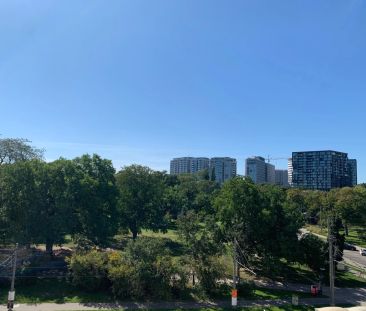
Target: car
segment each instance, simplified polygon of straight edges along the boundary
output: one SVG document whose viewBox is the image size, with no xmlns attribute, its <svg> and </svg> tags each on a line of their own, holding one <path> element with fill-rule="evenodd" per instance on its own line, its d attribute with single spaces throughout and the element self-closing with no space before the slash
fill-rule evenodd
<svg viewBox="0 0 366 311">
<path fill-rule="evenodd" d="M 355 251 L 358 249 L 353 245 L 348 243 L 344 243 L 344 249 L 347 250 Z"/>
<path fill-rule="evenodd" d="M 366 249 L 360 249 L 359 251 L 362 256 L 366 256 Z"/>
</svg>

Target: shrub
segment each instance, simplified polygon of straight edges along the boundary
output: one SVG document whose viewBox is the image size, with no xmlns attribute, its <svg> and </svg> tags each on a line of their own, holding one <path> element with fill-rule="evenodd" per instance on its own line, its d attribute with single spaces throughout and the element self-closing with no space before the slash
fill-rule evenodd
<svg viewBox="0 0 366 311">
<path fill-rule="evenodd" d="M 197 276 L 200 288 L 207 293 L 212 293 L 216 291 L 218 283 L 218 281 L 222 276 L 222 267 L 218 260 L 213 257 L 209 257 L 204 260 L 196 261 L 194 267 L 195 272 Z"/>
<path fill-rule="evenodd" d="M 167 298 L 173 295 L 178 295 L 185 287 L 186 283 L 186 279 L 172 259 L 167 253 L 162 242 L 151 239 L 140 239 L 129 242 L 121 259 L 110 264 L 108 274 L 112 284 L 113 293 L 118 297 L 125 297 L 144 298 L 148 297 L 159 298 Z"/>
<path fill-rule="evenodd" d="M 69 274 L 69 279 L 73 285 L 77 286 L 84 289 L 91 291 L 108 288 L 109 282 L 107 272 L 108 257 L 107 253 L 100 252 L 95 250 L 91 250 L 93 251 L 78 254 L 78 253 L 73 254 L 68 260 Z"/>
</svg>

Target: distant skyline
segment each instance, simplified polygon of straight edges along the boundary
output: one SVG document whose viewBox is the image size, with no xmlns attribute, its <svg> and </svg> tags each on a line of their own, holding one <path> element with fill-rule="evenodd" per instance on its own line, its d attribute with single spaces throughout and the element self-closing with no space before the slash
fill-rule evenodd
<svg viewBox="0 0 366 311">
<path fill-rule="evenodd" d="M 175 0 L 132 0 L 87 1 L 81 0 L 49 1 L 30 0 L 2 0 L 0 5 L 0 134 L 4 137 L 23 137 L 32 140 L 34 145 L 46 150 L 46 159 L 50 161 L 61 157 L 72 158 L 85 153 L 97 153 L 112 160 L 116 169 L 135 162 L 155 169 L 168 171 L 171 158 L 185 156 L 227 156 L 238 159 L 238 174 L 244 174 L 244 160 L 253 155 L 276 158 L 289 157 L 293 151 L 330 149 L 344 152 L 358 161 L 358 182 L 366 182 L 366 86 L 366 2 L 361 0 L 283 0 L 275 1 L 255 0 Z M 287 169 L 286 160 L 270 162 L 278 168 Z"/>
</svg>

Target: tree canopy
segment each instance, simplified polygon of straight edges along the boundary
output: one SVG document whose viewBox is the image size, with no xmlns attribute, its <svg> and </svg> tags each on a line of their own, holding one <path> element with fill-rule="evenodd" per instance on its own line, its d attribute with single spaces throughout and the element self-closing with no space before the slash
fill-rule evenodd
<svg viewBox="0 0 366 311">
<path fill-rule="evenodd" d="M 31 141 L 21 138 L 0 138 L 0 165 L 7 163 L 13 163 L 19 161 L 25 161 L 35 159 L 43 159 L 43 150 L 34 147 L 30 145 Z"/>
</svg>

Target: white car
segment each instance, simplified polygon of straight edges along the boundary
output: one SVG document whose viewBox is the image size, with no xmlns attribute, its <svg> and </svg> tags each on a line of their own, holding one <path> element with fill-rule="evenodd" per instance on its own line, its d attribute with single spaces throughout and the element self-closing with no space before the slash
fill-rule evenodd
<svg viewBox="0 0 366 311">
<path fill-rule="evenodd" d="M 360 249 L 360 251 L 359 249 L 360 255 L 365 256 L 366 256 L 366 249 Z"/>
</svg>

